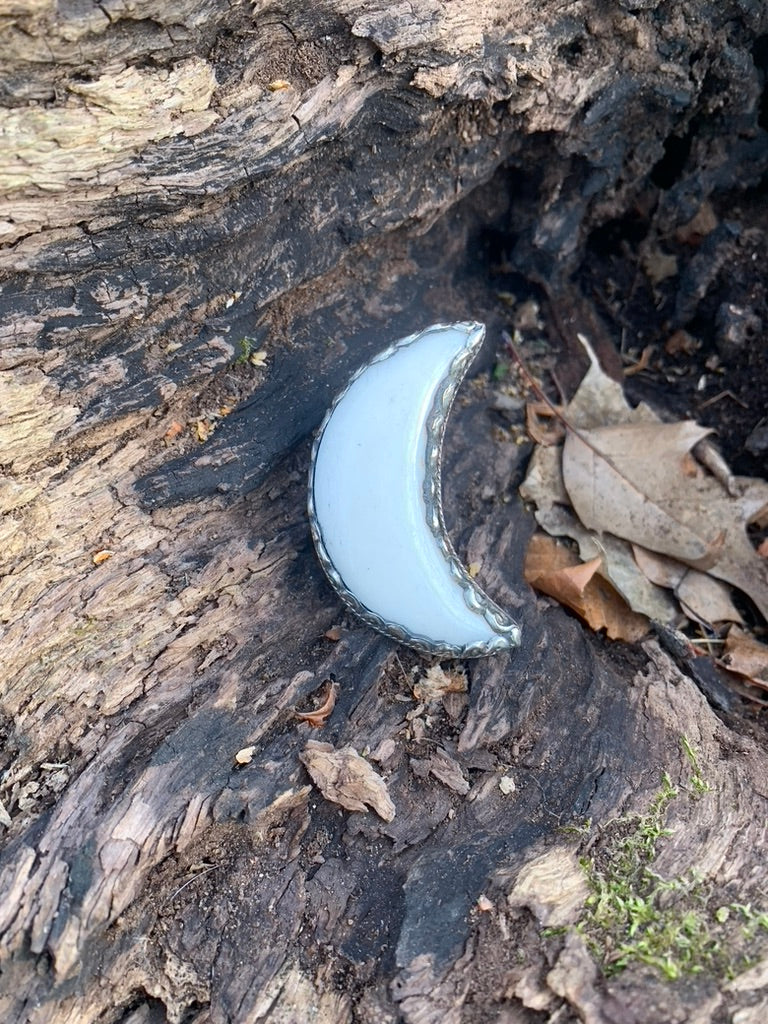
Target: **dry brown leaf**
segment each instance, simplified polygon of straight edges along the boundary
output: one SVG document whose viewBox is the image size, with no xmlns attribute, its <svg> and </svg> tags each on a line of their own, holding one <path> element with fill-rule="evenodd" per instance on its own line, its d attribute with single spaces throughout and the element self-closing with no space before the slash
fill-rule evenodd
<svg viewBox="0 0 768 1024">
<path fill-rule="evenodd" d="M 300 712 L 294 711 L 295 717 L 299 720 L 306 723 L 314 728 L 319 728 L 324 725 L 334 709 L 338 692 L 338 685 L 329 679 L 325 687 L 323 699 L 320 705 L 315 709 L 309 712 Z"/>
<path fill-rule="evenodd" d="M 92 555 L 92 561 L 95 566 L 97 566 L 103 563 L 112 557 L 114 553 L 112 550 L 102 549 Z"/>
<path fill-rule="evenodd" d="M 693 452 L 698 463 L 706 467 L 725 489 L 731 497 L 738 497 L 740 493 L 739 485 L 722 455 L 712 442 L 711 437 L 706 437 L 695 445 Z"/>
<path fill-rule="evenodd" d="M 748 633 L 734 625 L 729 631 L 719 664 L 726 669 L 743 677 L 756 686 L 768 690 L 768 646 L 761 643 Z"/>
<path fill-rule="evenodd" d="M 425 674 L 413 686 L 414 697 L 419 701 L 428 704 L 441 698 L 448 693 L 467 693 L 468 685 L 466 676 L 463 671 L 453 670 L 446 672 L 438 665 L 433 665 L 428 668 Z"/>
<path fill-rule="evenodd" d="M 563 452 L 563 479 L 572 504 L 583 525 L 598 532 L 609 532 L 647 548 L 670 556 L 700 568 L 710 568 L 719 553 L 718 539 L 722 531 L 692 516 L 688 504 L 683 461 L 693 446 L 711 431 L 692 421 L 669 424 L 624 424 L 567 434 Z"/>
<path fill-rule="evenodd" d="M 651 552 L 635 544 L 632 548 L 637 565 L 653 584 L 673 590 L 688 617 L 709 626 L 721 622 L 733 622 L 740 624 L 743 620 L 732 602 L 728 586 L 709 575 L 668 557 Z"/>
<path fill-rule="evenodd" d="M 598 572 L 602 560 L 598 558 L 581 564 L 575 554 L 547 535 L 538 533 L 531 538 L 524 563 L 524 577 L 530 584 L 573 610 L 596 632 L 603 628 L 611 639 L 621 639 L 633 642 L 648 634 L 649 622 L 647 618 L 632 611 L 618 593 Z"/>
<path fill-rule="evenodd" d="M 560 443 L 564 439 L 565 431 L 562 421 L 558 419 L 555 410 L 542 401 L 527 402 L 525 410 L 526 418 L 526 429 L 531 439 L 538 444 L 544 446 L 552 446 Z"/>
<path fill-rule="evenodd" d="M 523 498 L 536 504 L 535 517 L 540 526 L 552 536 L 568 536 L 577 542 L 582 562 L 601 555 L 603 560 L 601 573 L 615 588 L 632 610 L 660 622 L 669 623 L 677 619 L 679 612 L 673 598 L 662 588 L 652 584 L 635 563 L 631 547 L 627 542 L 606 533 L 599 538 L 581 524 L 568 506 L 568 499 L 562 479 L 561 452 L 550 448 L 538 448 L 533 451 L 526 479 L 519 489 Z"/>
<path fill-rule="evenodd" d="M 580 441 L 572 442 L 569 434 L 564 451 L 564 478 L 576 512 L 584 525 L 596 530 L 607 530 L 649 549 L 678 559 L 742 590 L 754 601 L 764 618 L 768 619 L 768 566 L 755 553 L 745 529 L 768 507 L 768 483 L 758 479 L 730 477 L 730 490 L 692 458 L 686 462 L 682 448 L 685 437 L 695 437 L 695 430 L 682 424 L 658 425 L 668 430 L 676 452 L 667 447 L 660 432 L 657 447 L 651 440 L 651 433 L 635 438 L 638 444 L 648 445 L 646 457 L 640 451 L 634 458 L 627 434 L 612 443 L 608 429 L 588 432 L 590 441 L 607 449 L 611 465 Z M 621 429 L 625 432 L 633 430 L 629 424 Z M 680 432 L 675 443 L 675 428 Z"/>
<path fill-rule="evenodd" d="M 336 749 L 330 744 L 309 740 L 300 757 L 313 781 L 326 799 L 352 811 L 367 812 L 370 807 L 385 821 L 392 821 L 395 815 L 395 807 L 389 795 L 385 781 L 353 748 L 348 746 Z"/>
<path fill-rule="evenodd" d="M 585 337 L 578 335 L 590 359 L 590 367 L 563 415 L 572 427 L 593 442 L 592 427 L 597 432 L 613 425 L 650 424 L 653 428 L 647 435 L 639 431 L 634 441 L 648 450 L 628 452 L 629 461 L 642 470 L 638 479 L 618 461 L 621 472 L 615 472 L 609 444 L 608 461 L 579 440 L 566 442 L 582 462 L 581 502 L 575 510 L 582 522 L 569 513 L 570 500 L 564 485 L 560 449 L 536 448 L 520 494 L 537 504 L 536 519 L 551 534 L 571 536 L 578 541 L 582 558 L 589 559 L 596 549 L 604 556 L 604 573 L 632 606 L 661 622 L 673 621 L 674 612 L 660 587 L 652 591 L 633 570 L 619 537 L 621 520 L 637 520 L 641 528 L 637 533 L 629 530 L 622 536 L 644 547 L 702 567 L 711 561 L 707 573 L 744 591 L 768 620 L 768 561 L 753 549 L 745 528 L 768 518 L 768 483 L 759 479 L 735 478 L 707 438 L 691 445 L 687 443 L 705 428 L 678 424 L 663 425 L 648 406 L 629 407 L 621 386 L 605 374 Z M 670 460 L 663 439 L 664 430 L 679 431 L 676 456 Z M 694 598 L 688 608 L 704 619 L 708 617 Z M 592 472 L 593 462 L 602 463 L 599 481 Z M 643 460 L 651 471 L 651 484 L 643 477 Z M 681 556 L 681 540 L 688 543 L 689 558 Z M 612 514 L 595 518 L 594 513 L 609 510 Z M 685 447 L 694 447 L 695 459 Z M 618 521 L 612 512 L 618 508 Z"/>
<path fill-rule="evenodd" d="M 658 422 L 658 416 L 643 402 L 633 409 L 627 401 L 621 384 L 615 381 L 604 372 L 594 351 L 587 340 L 581 333 L 577 335 L 590 361 L 590 366 L 573 397 L 563 411 L 563 415 L 571 426 L 580 429 L 586 429 L 623 423 L 648 422 Z"/>
</svg>

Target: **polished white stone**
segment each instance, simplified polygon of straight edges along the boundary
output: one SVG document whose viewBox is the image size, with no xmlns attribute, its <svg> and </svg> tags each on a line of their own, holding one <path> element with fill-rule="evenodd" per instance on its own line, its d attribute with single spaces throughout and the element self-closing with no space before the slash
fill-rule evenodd
<svg viewBox="0 0 768 1024">
<path fill-rule="evenodd" d="M 457 373 L 455 358 L 465 352 L 467 363 L 481 343 L 485 328 L 480 324 L 459 324 L 431 327 L 365 366 L 334 405 L 315 450 L 310 485 L 310 514 L 314 513 L 316 540 L 342 582 L 334 581 L 343 597 L 345 590 L 385 623 L 402 627 L 418 647 L 425 640 L 435 648 L 470 648 L 477 645 L 514 646 L 519 638 L 515 626 L 501 614 L 501 628 L 494 628 L 476 601 L 491 603 L 450 556 L 453 552 L 445 537 L 443 545 L 428 524 L 429 500 L 425 498 L 425 479 L 436 474 L 439 495 L 439 464 L 427 464 L 428 425 L 434 402 L 452 373 L 460 379 L 463 367 Z"/>
</svg>

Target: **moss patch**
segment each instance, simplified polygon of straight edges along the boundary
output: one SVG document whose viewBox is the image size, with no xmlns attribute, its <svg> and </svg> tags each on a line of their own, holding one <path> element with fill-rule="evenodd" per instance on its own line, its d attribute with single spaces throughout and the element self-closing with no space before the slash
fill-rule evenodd
<svg viewBox="0 0 768 1024">
<path fill-rule="evenodd" d="M 659 789 L 645 814 L 623 817 L 606 825 L 594 852 L 580 859 L 591 890 L 578 926 L 593 956 L 601 964 L 606 975 L 611 976 L 633 964 L 642 963 L 653 968 L 670 981 L 705 971 L 720 978 L 736 975 L 753 963 L 757 949 L 768 939 L 768 913 L 747 903 L 732 902 L 720 904 L 711 884 L 694 870 L 666 880 L 652 868 L 661 844 L 673 834 L 666 824 L 668 808 L 681 794 L 664 771 Z M 711 789 L 701 774 L 695 750 L 685 737 L 681 745 L 691 767 L 691 779 L 683 791 L 687 799 L 699 799 Z"/>
</svg>

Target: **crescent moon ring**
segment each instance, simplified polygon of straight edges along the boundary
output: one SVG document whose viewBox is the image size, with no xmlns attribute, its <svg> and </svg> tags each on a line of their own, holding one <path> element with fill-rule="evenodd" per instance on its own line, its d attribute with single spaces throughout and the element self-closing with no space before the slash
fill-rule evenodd
<svg viewBox="0 0 768 1024">
<path fill-rule="evenodd" d="M 481 657 L 520 645 L 520 627 L 478 587 L 461 564 L 446 533 L 441 496 L 441 453 L 447 418 L 457 390 L 485 335 L 483 324 L 463 323 L 438 324 L 397 341 L 358 370 L 334 401 L 315 437 L 310 462 L 308 512 L 311 530 L 320 563 L 337 593 L 366 624 L 425 654 L 447 657 Z"/>
</svg>

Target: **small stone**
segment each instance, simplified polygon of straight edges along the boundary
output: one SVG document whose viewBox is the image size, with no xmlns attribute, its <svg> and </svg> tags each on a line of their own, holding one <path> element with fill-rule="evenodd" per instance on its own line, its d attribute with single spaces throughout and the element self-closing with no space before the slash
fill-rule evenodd
<svg viewBox="0 0 768 1024">
<path fill-rule="evenodd" d="M 762 327 L 762 320 L 749 308 L 742 307 L 732 303 L 725 302 L 721 304 L 716 315 L 715 328 L 715 342 L 718 352 L 723 359 L 732 358 L 747 346 L 760 334 Z"/>
<path fill-rule="evenodd" d="M 514 780 L 511 776 L 505 775 L 499 779 L 499 789 L 503 795 L 510 795 L 516 791 L 516 785 Z"/>
</svg>

